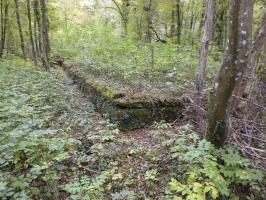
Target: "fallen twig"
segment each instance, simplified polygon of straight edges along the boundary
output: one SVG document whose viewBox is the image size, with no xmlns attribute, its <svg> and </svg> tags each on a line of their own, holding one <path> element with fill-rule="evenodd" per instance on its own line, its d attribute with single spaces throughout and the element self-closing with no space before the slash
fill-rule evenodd
<svg viewBox="0 0 266 200">
<path fill-rule="evenodd" d="M 235 98 L 236 98 L 240 99 L 244 101 L 246 101 L 256 106 L 264 109 L 265 111 L 266 109 L 266 107 L 264 106 L 251 101 L 251 100 L 234 95 L 231 95 Z"/>
</svg>

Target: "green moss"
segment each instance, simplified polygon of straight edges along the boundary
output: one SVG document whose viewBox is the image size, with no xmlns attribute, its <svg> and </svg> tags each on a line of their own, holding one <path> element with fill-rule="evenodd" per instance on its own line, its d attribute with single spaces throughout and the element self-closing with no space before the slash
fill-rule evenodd
<svg viewBox="0 0 266 200">
<path fill-rule="evenodd" d="M 74 72 L 74 76 L 73 76 L 75 79 L 79 81 L 82 77 L 81 78 L 81 73 L 77 71 L 78 72 Z"/>
<path fill-rule="evenodd" d="M 64 63 L 63 61 L 62 67 L 66 70 L 68 70 L 74 67 L 76 65 L 68 60 L 64 60 Z"/>
<path fill-rule="evenodd" d="M 130 109 L 139 108 L 148 108 L 150 107 L 150 103 L 149 100 L 135 100 L 123 98 L 124 99 L 117 99 L 113 101 L 114 104 L 120 107 L 125 108 L 132 108 Z"/>
<path fill-rule="evenodd" d="M 102 93 L 103 97 L 110 100 L 112 99 L 116 99 L 122 97 L 123 95 L 124 94 L 118 91 L 114 90 L 113 90 L 106 88 L 105 89 Z"/>
<path fill-rule="evenodd" d="M 122 99 L 116 99 L 111 103 L 113 103 L 118 106 L 125 108 L 126 108 L 130 107 L 128 106 L 129 104 L 129 100 L 124 98 Z"/>
<path fill-rule="evenodd" d="M 86 82 L 85 80 L 86 84 L 92 85 L 95 81 L 93 78 L 86 78 Z"/>
<path fill-rule="evenodd" d="M 124 96 L 124 94 L 117 90 L 108 88 L 108 86 L 106 84 L 102 83 L 96 83 L 96 80 L 94 78 L 90 77 L 91 78 L 86 78 L 86 84 L 88 84 L 92 89 L 93 90 L 99 94 L 106 99 L 111 101 L 112 99 L 116 99 Z"/>
<path fill-rule="evenodd" d="M 106 83 L 98 81 L 94 76 L 85 74 L 81 71 L 78 71 L 77 68 L 71 68 L 68 72 L 80 85 L 83 92 L 91 95 L 92 102 L 97 106 L 101 113 L 107 113 L 111 120 L 112 121 L 117 123 L 120 130 L 130 130 L 143 127 L 149 124 L 154 121 L 165 120 L 171 122 L 175 120 L 180 116 L 182 102 L 178 99 L 169 99 L 163 100 L 154 98 L 152 102 L 151 99 L 144 96 L 138 99 L 134 99 L 126 98 L 124 93 L 116 89 L 108 87 Z"/>
</svg>

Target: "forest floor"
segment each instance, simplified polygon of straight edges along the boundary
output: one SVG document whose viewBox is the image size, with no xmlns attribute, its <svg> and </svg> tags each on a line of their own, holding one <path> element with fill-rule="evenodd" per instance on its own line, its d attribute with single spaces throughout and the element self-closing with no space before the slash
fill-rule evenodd
<svg viewBox="0 0 266 200">
<path fill-rule="evenodd" d="M 62 68 L 59 67 L 51 70 L 54 77 L 62 79 L 64 84 L 64 89 L 69 94 L 74 98 L 71 100 L 73 108 L 79 113 L 83 113 L 83 109 L 87 107 L 91 112 L 89 116 L 85 113 L 84 119 L 91 120 L 90 124 L 93 124 L 94 126 L 92 129 L 95 131 L 102 130 L 100 131 L 105 131 L 116 129 L 116 125 L 109 122 L 109 120 L 96 111 L 88 96 L 82 92 L 77 84 L 73 82 L 73 81 L 66 73 Z M 137 143 L 144 148 L 152 148 L 151 141 L 152 140 L 147 133 L 149 132 L 149 128 L 143 128 L 138 130 L 126 131 L 119 131 L 119 134 L 117 134 L 117 137 L 125 138 L 128 139 L 131 144 Z M 75 132 L 75 137 L 78 139 L 83 139 L 87 132 L 85 130 L 85 134 L 82 130 L 78 130 L 80 131 Z"/>
<path fill-rule="evenodd" d="M 90 124 L 89 130 L 77 124 L 73 124 L 73 129 L 72 136 L 76 139 L 81 141 L 80 152 L 84 157 L 80 156 L 77 166 L 83 175 L 96 175 L 96 179 L 104 174 L 102 178 L 112 180 L 112 184 L 109 183 L 109 192 L 105 191 L 105 199 L 112 193 L 113 199 L 130 199 L 134 197 L 150 197 L 163 196 L 167 184 L 170 180 L 172 170 L 168 171 L 165 169 L 163 170 L 164 178 L 158 179 L 158 167 L 164 168 L 164 161 L 160 161 L 162 156 L 161 147 L 161 141 L 165 142 L 172 137 L 173 131 L 178 131 L 178 126 L 169 124 L 157 123 L 149 127 L 131 131 L 119 131 L 114 124 L 110 124 L 108 120 L 95 111 L 95 109 L 89 98 L 81 92 L 77 84 L 73 83 L 72 79 L 68 77 L 61 67 L 52 70 L 53 76 L 62 79 L 63 83 L 63 90 L 67 92 L 66 96 L 70 97 L 71 106 L 73 109 L 69 117 L 75 113 L 80 113 L 82 120 L 87 120 L 87 124 Z M 99 198 L 102 194 L 97 190 L 101 190 L 100 184 L 95 193 L 90 194 L 89 198 Z M 91 153 L 98 160 L 94 163 L 90 163 L 86 160 L 91 158 Z M 167 152 L 164 158 L 166 162 L 171 160 L 169 152 Z M 84 111 L 84 107 L 91 111 L 89 115 Z M 168 139 L 165 130 L 171 135 Z M 68 177 L 69 180 L 74 177 Z M 85 158 L 85 162 L 81 161 Z M 83 122 L 82 126 L 86 125 Z M 96 150 L 91 151 L 92 148 Z M 73 122 L 69 122 L 71 125 Z M 70 188 L 73 186 L 70 184 Z"/>
<path fill-rule="evenodd" d="M 232 147 L 228 147 L 223 150 L 216 150 L 209 142 L 200 139 L 200 136 L 193 131 L 193 127 L 188 123 L 184 122 L 180 124 L 156 123 L 147 128 L 129 132 L 121 132 L 103 116 L 96 112 L 93 105 L 87 96 L 85 96 L 61 68 L 53 69 L 51 75 L 18 58 L 10 60 L 2 60 L 0 70 L 0 121 L 0 199 L 65 199 L 134 199 L 205 199 L 206 194 L 215 200 L 219 195 L 230 196 L 236 194 L 247 196 L 247 192 L 253 195 L 261 195 L 259 188 L 263 176 L 261 172 L 257 170 Z M 252 190 L 247 191 L 244 186 L 238 187 L 239 181 L 252 185 Z M 218 163 L 218 155 L 223 164 Z"/>
<path fill-rule="evenodd" d="M 14 57 L 13 60 L 6 60 L 2 62 L 1 73 L 1 88 L 2 92 L 0 116 L 1 122 L 1 131 L 6 134 L 1 135 L 1 163 L 8 168 L 1 168 L 0 175 L 0 192 L 3 199 L 11 197 L 20 198 L 26 197 L 30 198 L 33 193 L 36 199 L 40 197 L 66 199 L 64 190 L 71 194 L 73 198 L 98 199 L 110 199 L 113 195 L 117 199 L 140 197 L 149 197 L 162 196 L 170 177 L 169 171 L 164 168 L 161 158 L 170 160 L 168 151 L 164 156 L 160 153 L 162 139 L 166 136 L 165 131 L 175 129 L 170 124 L 156 124 L 148 129 L 142 129 L 125 133 L 120 131 L 106 119 L 96 112 L 92 103 L 79 89 L 61 68 L 53 69 L 51 75 L 34 68 L 30 63 Z M 161 166 L 163 173 L 169 174 L 169 177 L 163 175 L 159 180 L 157 176 L 159 172 L 156 166 Z M 15 148 L 8 149 L 8 144 Z M 44 195 L 44 191 L 51 192 Z"/>
</svg>

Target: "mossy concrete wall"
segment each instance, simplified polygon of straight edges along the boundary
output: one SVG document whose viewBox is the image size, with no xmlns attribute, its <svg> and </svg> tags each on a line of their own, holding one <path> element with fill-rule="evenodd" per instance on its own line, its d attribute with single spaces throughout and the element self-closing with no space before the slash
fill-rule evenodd
<svg viewBox="0 0 266 200">
<path fill-rule="evenodd" d="M 154 99 L 151 97 L 147 98 L 131 99 L 126 96 L 128 95 L 117 89 L 111 88 L 103 82 L 99 82 L 93 75 L 89 74 L 83 73 L 76 67 L 66 64 L 63 65 L 63 66 L 68 75 L 78 84 L 82 91 L 88 95 L 98 111 L 103 114 L 106 114 L 110 120 L 112 122 L 117 124 L 120 130 L 131 130 L 144 127 L 150 124 L 155 121 L 159 121 L 164 120 L 167 122 L 172 122 L 177 119 L 182 117 L 182 113 L 183 105 L 180 99 Z"/>
</svg>

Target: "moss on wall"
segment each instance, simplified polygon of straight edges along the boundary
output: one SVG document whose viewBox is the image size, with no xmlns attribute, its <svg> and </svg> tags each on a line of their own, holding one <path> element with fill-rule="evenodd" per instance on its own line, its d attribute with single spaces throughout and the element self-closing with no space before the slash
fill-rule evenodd
<svg viewBox="0 0 266 200">
<path fill-rule="evenodd" d="M 124 93 L 115 88 L 111 88 L 104 82 L 99 80 L 92 75 L 79 71 L 77 67 L 69 66 L 64 66 L 64 68 L 70 77 L 78 84 L 84 93 L 88 94 L 91 100 L 95 105 L 96 109 L 103 114 L 105 114 L 109 117 L 112 122 L 117 124 L 119 129 L 124 130 L 130 130 L 140 128 L 150 124 L 155 121 L 164 120 L 168 122 L 172 122 L 177 119 L 182 117 L 182 113 L 183 105 L 180 99 L 176 98 L 166 99 L 154 99 L 151 97 L 148 98 L 143 96 L 138 99 L 131 99 Z"/>
</svg>

